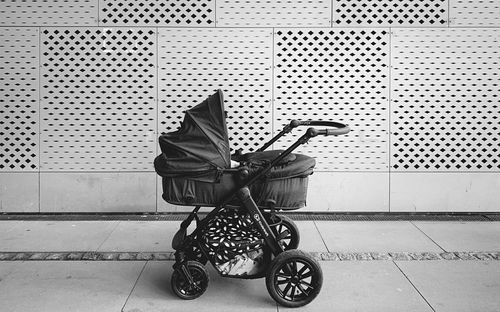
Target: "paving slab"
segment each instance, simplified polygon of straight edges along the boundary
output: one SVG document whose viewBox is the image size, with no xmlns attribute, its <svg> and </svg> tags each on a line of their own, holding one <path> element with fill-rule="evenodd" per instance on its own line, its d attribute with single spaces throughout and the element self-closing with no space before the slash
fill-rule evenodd
<svg viewBox="0 0 500 312">
<path fill-rule="evenodd" d="M 500 312 L 500 262 L 496 261 L 448 261 L 444 262 L 436 261 L 426 261 L 424 262 L 397 262 L 397 264 L 408 277 L 433 308 L 437 312 L 458 312 L 462 311 L 467 312 L 473 311 L 490 312 Z"/>
<path fill-rule="evenodd" d="M 0 301 L 2 305 L 2 311 L 8 312 L 12 311 L 21 312 L 37 311 L 120 311 L 124 304 L 144 266 L 145 262 L 45 262 L 31 261 L 16 263 L 15 268 L 11 268 L 12 272 L 0 282 Z M 0 267 L 5 266 L 2 261 Z"/>
<path fill-rule="evenodd" d="M 2 238 L 9 234 L 21 221 L 15 221 L 5 220 L 1 220 L 0 223 L 0 237 L 2 237 Z"/>
<path fill-rule="evenodd" d="M 0 251 L 95 251 L 105 240 L 117 225 L 117 221 L 1 221 L 4 222 L 12 222 L 12 228 L 5 233 L 2 233 Z"/>
<path fill-rule="evenodd" d="M 150 312 L 163 311 L 190 312 L 197 311 L 232 312 L 237 311 L 241 312 L 246 311 L 271 311 L 275 312 L 277 309 L 276 304 L 267 293 L 264 279 L 248 280 L 224 278 L 220 277 L 213 268 L 209 269 L 209 274 L 210 280 L 208 289 L 202 296 L 194 300 L 183 300 L 174 295 L 170 287 L 170 277 L 172 273 L 172 266 L 173 262 L 148 262 L 123 310 L 126 312 L 146 311 Z"/>
<path fill-rule="evenodd" d="M 433 251 L 437 252 L 442 250 L 412 224 L 407 221 L 358 222 L 356 221 L 315 221 L 323 239 L 327 247 L 329 252 L 369 252 L 373 251 L 382 252 L 412 252 Z"/>
<path fill-rule="evenodd" d="M 409 312 L 432 312 L 431 308 L 412 286 L 392 261 L 382 261 L 378 262 L 321 262 L 324 278 L 322 291 L 316 299 L 306 306 L 299 309 L 308 312 L 316 311 L 320 312 L 329 311 L 341 312 L 345 311 L 376 312 L 382 311 L 387 312 L 393 311 L 398 312 L 402 311 Z M 296 309 L 288 309 L 280 306 L 278 311 L 296 311 Z"/>
<path fill-rule="evenodd" d="M 171 247 L 171 241 L 174 235 L 179 228 L 181 222 L 175 221 L 122 221 L 99 248 L 98 251 L 174 251 Z"/>
<path fill-rule="evenodd" d="M 308 252 L 326 252 L 327 250 L 326 245 L 325 245 L 321 236 L 314 222 L 315 221 L 294 221 L 298 228 L 299 229 L 300 241 L 298 249 L 301 249 Z"/>
<path fill-rule="evenodd" d="M 7 277 L 18 265 L 18 263 L 14 261 L 4 261 L 0 262 L 0 285 Z"/>
<path fill-rule="evenodd" d="M 500 251 L 500 222 L 419 222 L 413 221 L 415 225 L 431 238 L 440 246 L 447 251 Z"/>
</svg>

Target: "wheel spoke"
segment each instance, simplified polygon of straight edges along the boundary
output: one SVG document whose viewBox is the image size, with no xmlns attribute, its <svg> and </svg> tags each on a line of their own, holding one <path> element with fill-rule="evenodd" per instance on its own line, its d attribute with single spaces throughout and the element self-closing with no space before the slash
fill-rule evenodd
<svg viewBox="0 0 500 312">
<path fill-rule="evenodd" d="M 290 278 L 290 275 L 281 273 L 277 273 L 276 275 L 277 277 L 286 278 L 286 279 Z"/>
<path fill-rule="evenodd" d="M 291 291 L 291 299 L 293 302 L 295 298 L 296 286 L 292 286 Z"/>
<path fill-rule="evenodd" d="M 283 273 L 288 275 L 289 276 L 293 275 L 291 265 L 289 263 L 285 263 L 285 264 L 280 270 L 280 272 L 284 272 Z"/>
<path fill-rule="evenodd" d="M 302 293 L 302 294 L 307 296 L 308 293 L 306 291 L 301 285 L 300 283 L 298 284 L 297 285 L 298 290 Z"/>
<path fill-rule="evenodd" d="M 292 267 L 293 267 L 292 271 L 294 275 L 295 274 L 297 273 L 297 261 L 293 261 Z"/>
<path fill-rule="evenodd" d="M 302 277 L 304 273 L 308 268 L 309 270 L 309 267 L 305 265 L 298 271 L 298 272 L 297 274 Z"/>
<path fill-rule="evenodd" d="M 312 275 L 314 274 L 312 273 L 314 272 L 310 271 L 308 272 L 307 272 L 303 274 L 300 276 L 302 280 L 303 279 L 313 276 Z"/>
<path fill-rule="evenodd" d="M 292 283 L 288 283 L 283 290 L 283 294 L 285 298 L 286 297 L 288 292 L 290 289 L 292 285 L 290 284 Z"/>
<path fill-rule="evenodd" d="M 314 289 L 314 288 L 311 284 L 301 280 L 300 283 L 300 284 L 305 286 L 309 288 L 310 289 Z"/>
<path fill-rule="evenodd" d="M 288 283 L 291 281 L 287 279 L 279 281 L 276 282 L 277 285 L 282 285 L 286 283 Z"/>
<path fill-rule="evenodd" d="M 281 233 L 283 228 L 283 224 L 279 224 L 277 231 L 279 233 Z"/>
</svg>

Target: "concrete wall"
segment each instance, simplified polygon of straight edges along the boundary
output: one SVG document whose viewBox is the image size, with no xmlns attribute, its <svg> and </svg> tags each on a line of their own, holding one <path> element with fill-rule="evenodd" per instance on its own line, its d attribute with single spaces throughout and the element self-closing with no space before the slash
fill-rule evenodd
<svg viewBox="0 0 500 312">
<path fill-rule="evenodd" d="M 457 212 L 500 211 L 500 108 L 499 97 L 500 6 L 497 1 L 447 0 L 354 1 L 348 0 L 287 1 L 192 0 L 174 1 L 78 0 L 28 1 L 0 2 L 0 212 L 125 212 L 183 211 L 187 209 L 166 204 L 161 200 L 161 188 L 151 162 L 158 153 L 156 139 L 159 133 L 176 129 L 185 109 L 199 102 L 218 88 L 224 90 L 232 148 L 253 151 L 292 119 L 340 120 L 349 124 L 353 130 L 347 137 L 314 139 L 299 151 L 317 159 L 317 169 L 310 181 L 307 211 L 435 211 Z M 297 137 L 298 132 L 274 147 L 283 148 Z"/>
</svg>

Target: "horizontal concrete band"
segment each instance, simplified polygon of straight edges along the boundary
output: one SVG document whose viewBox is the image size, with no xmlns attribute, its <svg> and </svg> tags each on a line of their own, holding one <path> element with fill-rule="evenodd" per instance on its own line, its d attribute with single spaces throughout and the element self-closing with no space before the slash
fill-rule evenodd
<svg viewBox="0 0 500 312">
<path fill-rule="evenodd" d="M 359 252 L 347 253 L 325 252 L 309 252 L 313 257 L 320 261 L 426 261 L 430 260 L 453 261 L 500 261 L 500 252 L 399 252 Z M 174 252 L 0 252 L 0 261 L 174 261 Z"/>
<path fill-rule="evenodd" d="M 288 212 L 279 212 L 280 215 L 284 215 L 296 221 L 452 221 L 467 222 L 478 221 L 485 222 L 500 221 L 500 213 L 396 213 L 343 213 L 333 212 L 329 213 L 313 212 L 306 213 Z M 60 214 L 30 213 L 21 214 L 15 213 L 4 213 L 0 215 L 0 220 L 23 221 L 180 221 L 184 220 L 188 217 L 189 213 L 146 213 L 142 214 L 112 213 L 64 213 Z M 206 217 L 207 212 L 200 212 L 199 217 Z"/>
</svg>

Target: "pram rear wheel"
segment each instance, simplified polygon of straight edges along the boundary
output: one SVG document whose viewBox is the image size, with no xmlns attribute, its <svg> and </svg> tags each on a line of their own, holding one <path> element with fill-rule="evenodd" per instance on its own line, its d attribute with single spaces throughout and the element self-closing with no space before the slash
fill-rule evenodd
<svg viewBox="0 0 500 312">
<path fill-rule="evenodd" d="M 274 300 L 279 304 L 286 307 L 301 307 L 311 302 L 319 293 L 321 289 L 323 278 L 322 271 L 320 265 L 311 255 L 299 250 L 288 250 L 279 254 L 273 261 L 266 277 L 266 285 L 269 293 Z"/>
<path fill-rule="evenodd" d="M 171 285 L 172 289 L 177 296 L 182 299 L 189 300 L 195 299 L 201 296 L 205 292 L 208 287 L 209 279 L 208 273 L 205 267 L 200 263 L 196 261 L 189 261 L 185 264 L 192 278 L 194 283 L 190 284 L 188 280 L 182 271 L 180 267 L 173 272 L 171 279 Z"/>
<path fill-rule="evenodd" d="M 289 218 L 285 216 L 277 216 L 280 218 L 281 222 L 272 227 L 274 231 L 277 238 L 278 242 L 283 248 L 285 250 L 297 249 L 300 241 L 299 231 L 295 223 Z"/>
</svg>

